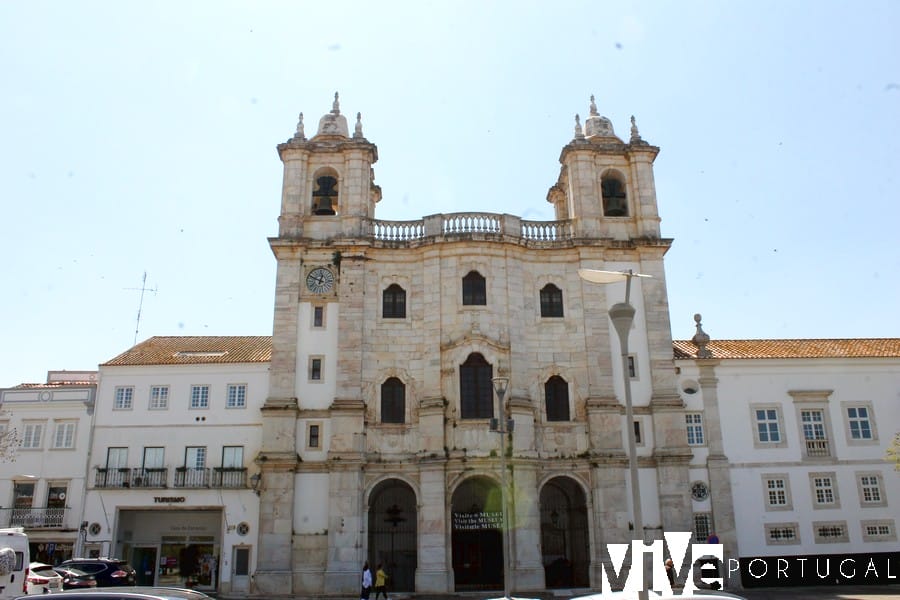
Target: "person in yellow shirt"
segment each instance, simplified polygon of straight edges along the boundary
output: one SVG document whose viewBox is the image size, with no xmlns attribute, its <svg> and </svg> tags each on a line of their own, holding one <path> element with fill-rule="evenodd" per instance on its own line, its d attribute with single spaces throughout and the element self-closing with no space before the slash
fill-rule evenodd
<svg viewBox="0 0 900 600">
<path fill-rule="evenodd" d="M 379 563 L 375 575 L 375 584 L 374 588 L 376 593 L 375 600 L 378 600 L 380 594 L 383 595 L 385 600 L 388 598 L 386 591 L 386 581 L 388 577 L 381 563 Z"/>
</svg>

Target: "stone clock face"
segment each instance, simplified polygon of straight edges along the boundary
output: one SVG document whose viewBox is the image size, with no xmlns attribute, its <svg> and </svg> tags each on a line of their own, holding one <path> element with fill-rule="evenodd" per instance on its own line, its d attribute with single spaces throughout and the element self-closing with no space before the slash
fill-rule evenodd
<svg viewBox="0 0 900 600">
<path fill-rule="evenodd" d="M 330 269 L 321 267 L 311 270 L 306 279 L 306 285 L 310 292 L 318 294 L 322 294 L 330 292 L 334 286 L 334 276 Z"/>
</svg>

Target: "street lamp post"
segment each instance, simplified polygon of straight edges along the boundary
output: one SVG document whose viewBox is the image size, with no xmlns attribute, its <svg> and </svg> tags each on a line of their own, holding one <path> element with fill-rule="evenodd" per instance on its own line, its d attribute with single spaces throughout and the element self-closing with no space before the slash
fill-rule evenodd
<svg viewBox="0 0 900 600">
<path fill-rule="evenodd" d="M 631 486 L 632 515 L 634 529 L 644 543 L 644 531 L 639 489 L 639 482 L 633 412 L 631 383 L 628 360 L 629 349 L 628 345 L 630 329 L 634 320 L 635 310 L 629 301 L 630 297 L 631 280 L 635 277 L 651 277 L 650 275 L 638 274 L 630 270 L 618 272 L 585 269 L 581 269 L 577 272 L 582 279 L 591 283 L 606 284 L 625 281 L 626 285 L 625 300 L 610 307 L 608 313 L 619 338 L 624 386 L 626 429 L 628 445 L 630 482 Z M 642 583 L 639 597 L 643 600 L 647 598 L 646 586 Z M 635 556 L 631 558 L 633 565 Z"/>
<path fill-rule="evenodd" d="M 509 598 L 510 577 L 509 560 L 509 546 L 507 514 L 508 510 L 507 493 L 506 442 L 506 435 L 512 433 L 514 426 L 513 419 L 507 417 L 504 403 L 504 399 L 508 388 L 509 378 L 505 377 L 494 377 L 492 381 L 495 393 L 498 399 L 498 410 L 499 418 L 492 418 L 490 424 L 490 430 L 501 435 L 500 454 L 501 482 L 501 526 L 503 561 L 503 587 L 504 599 Z"/>
</svg>

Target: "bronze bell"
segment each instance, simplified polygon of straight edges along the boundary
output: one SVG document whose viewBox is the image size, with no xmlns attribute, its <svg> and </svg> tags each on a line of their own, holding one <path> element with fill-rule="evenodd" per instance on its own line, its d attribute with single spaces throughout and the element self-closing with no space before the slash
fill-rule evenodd
<svg viewBox="0 0 900 600">
<path fill-rule="evenodd" d="M 318 189 L 313 192 L 313 198 L 318 200 L 314 206 L 313 213 L 316 215 L 335 215 L 334 205 L 334 201 L 337 197 L 337 191 L 334 189 L 337 183 L 337 179 L 330 176 L 322 176 L 317 179 Z"/>
</svg>

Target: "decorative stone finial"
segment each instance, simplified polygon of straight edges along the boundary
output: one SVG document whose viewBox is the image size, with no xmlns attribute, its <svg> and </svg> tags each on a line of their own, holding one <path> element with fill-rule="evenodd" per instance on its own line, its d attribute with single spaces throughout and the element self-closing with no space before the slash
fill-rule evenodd
<svg viewBox="0 0 900 600">
<path fill-rule="evenodd" d="M 631 142 L 638 142 L 642 141 L 640 136 L 634 115 L 631 115 Z"/>
<path fill-rule="evenodd" d="M 696 332 L 691 341 L 698 347 L 697 354 L 697 358 L 712 358 L 712 354 L 708 348 L 706 347 L 710 340 L 710 336 L 703 331 L 701 323 L 702 316 L 699 313 L 694 315 L 694 319 L 696 323 Z"/>
<path fill-rule="evenodd" d="M 362 126 L 361 119 L 361 112 L 358 112 L 353 137 L 356 138 L 363 138 Z"/>
<path fill-rule="evenodd" d="M 581 123 L 579 114 L 575 113 L 575 139 L 579 140 L 584 139 L 584 135 Z"/>
<path fill-rule="evenodd" d="M 594 116 L 598 116 L 599 115 L 595 101 L 595 98 L 593 94 L 590 97 L 590 115 Z"/>
<path fill-rule="evenodd" d="M 336 91 L 334 95 L 334 98 L 333 105 L 331 113 L 336 115 L 340 115 L 339 100 L 339 95 L 337 91 Z"/>
<path fill-rule="evenodd" d="M 294 139 L 301 140 L 306 140 L 305 133 L 304 134 L 303 112 L 299 113 L 299 117 L 296 132 Z"/>
</svg>

